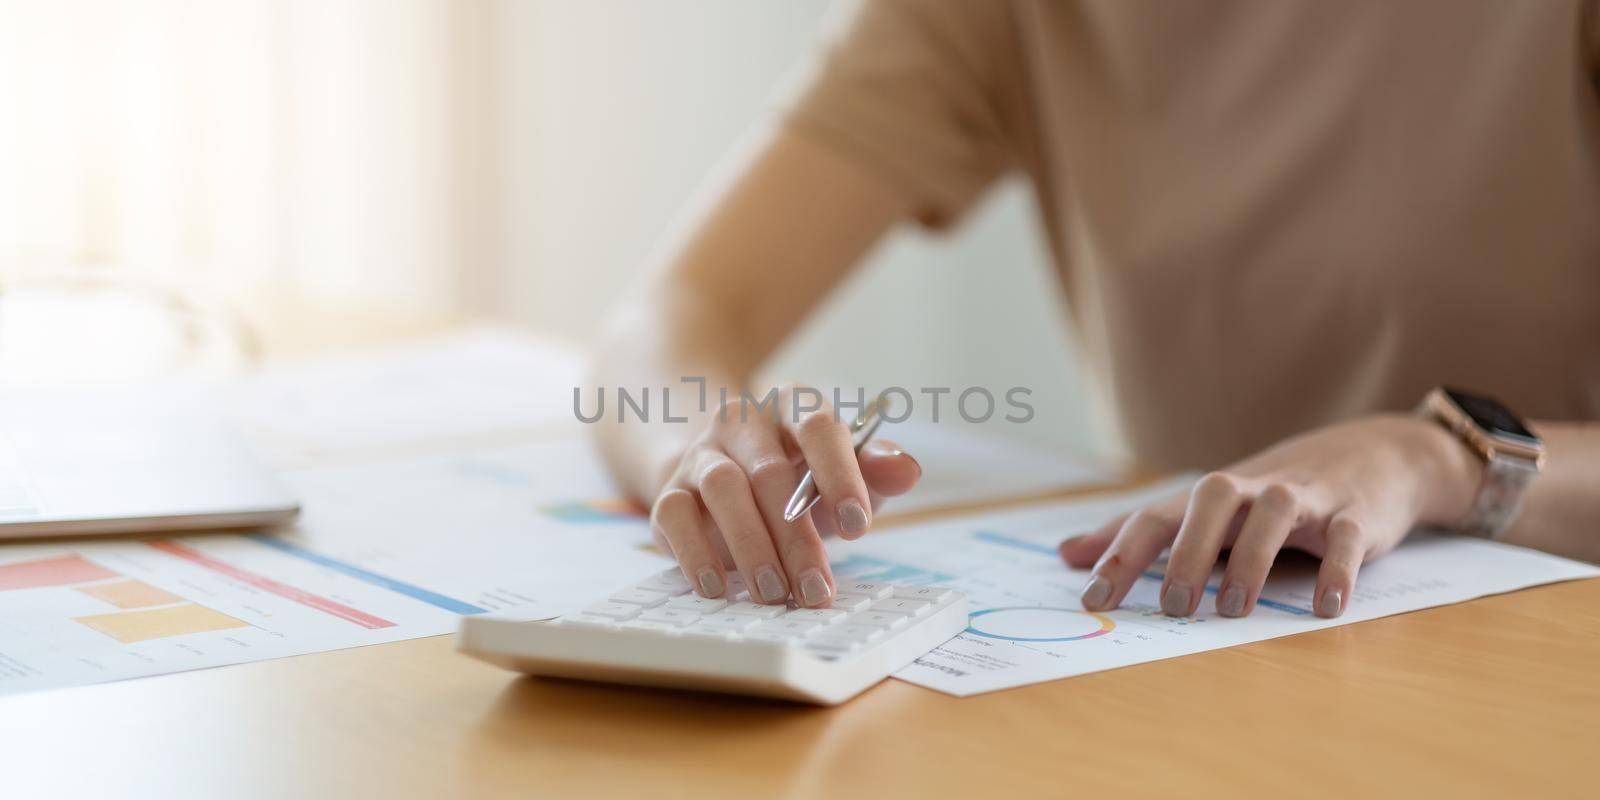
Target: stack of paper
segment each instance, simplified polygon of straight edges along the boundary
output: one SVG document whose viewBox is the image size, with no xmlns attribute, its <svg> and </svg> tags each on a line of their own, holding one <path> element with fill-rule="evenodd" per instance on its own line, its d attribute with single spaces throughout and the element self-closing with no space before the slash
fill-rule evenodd
<svg viewBox="0 0 1600 800">
<path fill-rule="evenodd" d="M 496 612 L 533 620 L 564 614 L 671 563 L 652 548 L 643 511 L 620 498 L 570 406 L 580 361 L 568 350 L 490 328 L 417 345 L 274 368 L 221 390 L 222 404 L 282 473 L 304 503 L 304 517 L 290 530 L 269 534 L 0 546 L 0 694 L 142 676 L 446 633 L 465 615 Z M 1287 570 L 1274 575 L 1260 608 L 1247 620 L 1165 618 L 1156 608 L 1157 570 L 1135 589 L 1122 610 L 1088 614 L 1075 601 L 1085 576 L 1066 569 L 1054 552 L 1057 541 L 1149 499 L 1140 494 L 906 526 L 830 546 L 838 577 L 949 584 L 969 593 L 976 605 L 969 631 L 910 666 L 899 677 L 955 694 L 969 694 L 1300 632 L 1597 572 L 1585 565 L 1480 541 L 1418 538 L 1365 570 L 1346 616 L 1331 622 L 1308 614 L 1312 576 Z M 885 511 L 927 509 L 1107 480 L 1107 474 L 1076 460 L 948 426 L 909 424 L 884 430 L 923 463 L 924 483 Z M 136 402 L 160 401 L 159 393 L 144 391 Z"/>
</svg>

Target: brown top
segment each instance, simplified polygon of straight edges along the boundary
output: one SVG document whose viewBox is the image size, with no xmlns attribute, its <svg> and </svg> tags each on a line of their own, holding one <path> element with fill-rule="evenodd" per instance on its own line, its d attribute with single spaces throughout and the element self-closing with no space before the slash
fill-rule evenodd
<svg viewBox="0 0 1600 800">
<path fill-rule="evenodd" d="M 1496 396 L 1529 418 L 1593 419 L 1600 409 L 1600 7 L 1582 2 L 1226 0 L 1180 4 L 1162 0 L 1036 1 L 867 0 L 833 42 L 786 120 L 789 129 L 856 159 L 911 196 L 924 224 L 952 223 L 997 178 L 1015 169 L 1032 180 L 1073 313 L 1096 370 L 1108 381 L 1135 456 L 1159 469 L 1218 466 L 1295 432 L 1368 411 L 1410 409 L 1434 384 L 1447 383 Z"/>
</svg>

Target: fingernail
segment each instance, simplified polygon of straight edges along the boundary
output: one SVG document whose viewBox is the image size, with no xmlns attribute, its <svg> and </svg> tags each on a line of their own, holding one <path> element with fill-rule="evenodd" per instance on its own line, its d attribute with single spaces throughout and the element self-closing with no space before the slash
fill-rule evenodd
<svg viewBox="0 0 1600 800">
<path fill-rule="evenodd" d="M 1192 591 L 1187 587 L 1176 584 L 1171 584 L 1162 592 L 1161 607 L 1164 614 L 1175 617 L 1184 617 L 1189 615 L 1192 599 Z"/>
<path fill-rule="evenodd" d="M 1080 598 L 1083 606 L 1087 609 L 1101 609 L 1108 600 L 1112 590 L 1112 583 L 1106 578 L 1096 574 L 1083 591 Z"/>
<path fill-rule="evenodd" d="M 830 600 L 832 593 L 820 570 L 809 570 L 801 575 L 800 582 L 801 600 L 804 605 L 813 607 L 823 605 Z"/>
<path fill-rule="evenodd" d="M 761 599 L 768 602 L 775 602 L 783 599 L 786 594 L 782 580 L 776 571 L 770 567 L 765 567 L 757 571 L 755 578 L 756 587 Z"/>
<path fill-rule="evenodd" d="M 1219 597 L 1217 606 L 1219 613 L 1225 616 L 1236 617 L 1243 616 L 1246 599 L 1246 592 L 1242 586 L 1235 584 L 1226 588 Z"/>
<path fill-rule="evenodd" d="M 1339 615 L 1342 607 L 1342 591 L 1337 589 L 1330 589 L 1324 593 L 1317 606 L 1317 611 L 1320 616 L 1332 618 Z"/>
<path fill-rule="evenodd" d="M 704 597 L 711 598 L 721 595 L 724 590 L 724 583 L 721 577 L 715 570 L 708 567 L 701 570 L 698 574 L 698 580 L 701 593 Z"/>
<path fill-rule="evenodd" d="M 909 459 L 916 468 L 919 478 L 923 473 L 923 469 L 921 466 L 919 461 L 912 455 L 901 450 L 896 450 L 894 455 L 903 455 Z"/>
<path fill-rule="evenodd" d="M 866 511 L 858 501 L 851 499 L 845 501 L 838 506 L 837 513 L 840 529 L 843 533 L 853 535 L 865 532 L 869 523 Z"/>
</svg>

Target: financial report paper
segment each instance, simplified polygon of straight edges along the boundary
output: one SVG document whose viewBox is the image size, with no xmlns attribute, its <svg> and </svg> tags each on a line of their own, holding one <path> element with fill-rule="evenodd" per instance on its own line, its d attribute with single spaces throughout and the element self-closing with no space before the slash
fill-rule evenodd
<svg viewBox="0 0 1600 800">
<path fill-rule="evenodd" d="M 1223 618 L 1213 610 L 1220 569 L 1207 587 L 1207 595 L 1194 617 L 1170 618 L 1160 612 L 1157 594 L 1163 578 L 1159 561 L 1146 572 L 1118 610 L 1104 613 L 1085 612 L 1078 600 L 1089 571 L 1067 569 L 1055 547 L 1065 537 L 1093 530 L 1110 518 L 1186 486 L 1182 479 L 1139 491 L 1083 501 L 1051 503 L 1008 512 L 971 515 L 875 534 L 854 542 L 835 542 L 829 547 L 836 578 L 950 586 L 968 594 L 971 610 L 969 629 L 897 673 L 895 677 L 956 696 L 967 696 L 1337 626 L 1562 580 L 1600 576 L 1600 568 L 1534 551 L 1478 539 L 1415 534 L 1390 554 L 1363 567 L 1345 614 L 1336 619 L 1323 619 L 1311 613 L 1315 564 L 1279 565 L 1268 580 L 1256 610 L 1246 619 Z"/>
<path fill-rule="evenodd" d="M 64 542 L 0 547 L 0 695 L 182 671 L 450 633 L 463 615 L 490 613 L 538 620 L 574 611 L 593 600 L 596 591 L 634 581 L 671 564 L 651 548 L 644 514 L 618 500 L 584 439 L 562 439 L 288 471 L 284 477 L 305 504 L 304 517 L 292 528 L 275 534 L 194 536 L 172 539 Z"/>
<path fill-rule="evenodd" d="M 0 545 L 0 694 L 145 676 L 450 633 L 466 614 L 495 613 L 536 620 L 566 613 L 672 563 L 652 548 L 643 510 L 622 501 L 589 442 L 589 429 L 571 418 L 572 388 L 579 379 L 578 354 L 501 329 L 475 329 L 426 342 L 273 367 L 215 391 L 184 384 L 168 395 L 157 388 L 138 394 L 143 403 L 216 395 L 260 453 L 279 468 L 305 509 L 296 526 L 270 535 Z M 895 430 L 931 473 L 919 490 L 889 507 L 904 512 L 1101 480 L 1105 474 L 1080 461 L 936 426 Z"/>
</svg>

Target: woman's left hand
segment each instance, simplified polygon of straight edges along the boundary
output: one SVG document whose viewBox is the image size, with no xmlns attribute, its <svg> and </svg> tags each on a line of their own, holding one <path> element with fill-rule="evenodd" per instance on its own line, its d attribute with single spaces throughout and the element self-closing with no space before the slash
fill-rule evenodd
<svg viewBox="0 0 1600 800">
<path fill-rule="evenodd" d="M 1312 607 L 1319 617 L 1336 617 L 1347 607 L 1360 565 L 1389 551 L 1417 524 L 1450 525 L 1466 516 L 1481 478 L 1481 462 L 1455 437 L 1433 421 L 1402 415 L 1378 415 L 1319 429 L 1283 442 L 1255 456 L 1202 478 L 1189 490 L 1115 520 L 1092 533 L 1068 539 L 1059 546 L 1065 561 L 1076 569 L 1095 565 L 1081 600 L 1087 610 L 1116 608 L 1145 570 L 1169 545 L 1171 550 L 1160 595 L 1162 612 L 1177 617 L 1195 613 L 1222 549 L 1231 548 L 1216 600 L 1217 612 L 1230 618 L 1250 614 L 1277 553 L 1286 545 L 1322 558 Z"/>
</svg>

